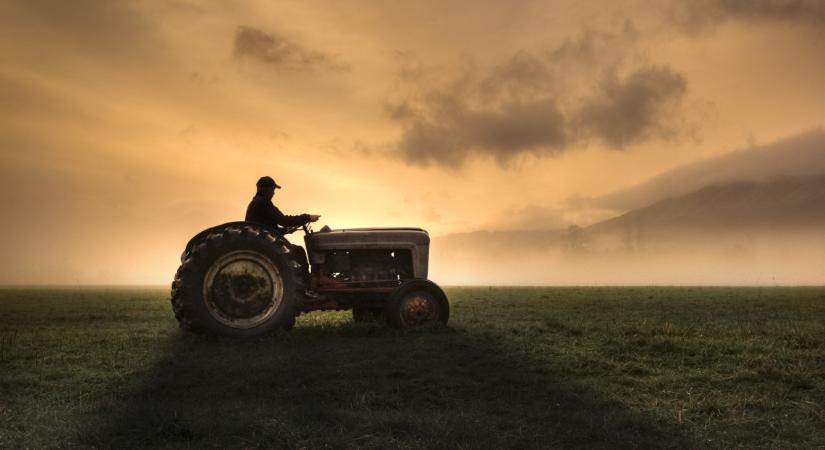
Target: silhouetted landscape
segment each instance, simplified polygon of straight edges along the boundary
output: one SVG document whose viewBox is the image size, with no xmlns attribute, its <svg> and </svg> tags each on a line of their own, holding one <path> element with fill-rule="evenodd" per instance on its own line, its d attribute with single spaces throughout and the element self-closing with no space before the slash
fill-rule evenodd
<svg viewBox="0 0 825 450">
<path fill-rule="evenodd" d="M 0 19 L 0 449 L 80 448 L 193 449 L 569 449 L 824 448 L 825 433 L 825 0 L 436 0 L 398 1 L 1 0 Z"/>
</svg>

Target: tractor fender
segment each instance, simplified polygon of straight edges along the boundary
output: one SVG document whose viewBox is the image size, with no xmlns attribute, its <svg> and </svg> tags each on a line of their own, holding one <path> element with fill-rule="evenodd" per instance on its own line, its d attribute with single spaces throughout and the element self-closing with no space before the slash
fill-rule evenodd
<svg viewBox="0 0 825 450">
<path fill-rule="evenodd" d="M 206 229 L 193 236 L 187 243 L 185 248 L 181 255 L 181 262 L 185 261 L 194 245 L 202 241 L 212 233 L 223 229 L 229 227 L 251 224 L 250 222 L 240 221 L 233 221 L 214 226 Z M 281 240 L 286 244 L 290 244 L 275 227 L 268 226 L 255 223 L 255 227 L 267 229 L 273 232 Z"/>
</svg>

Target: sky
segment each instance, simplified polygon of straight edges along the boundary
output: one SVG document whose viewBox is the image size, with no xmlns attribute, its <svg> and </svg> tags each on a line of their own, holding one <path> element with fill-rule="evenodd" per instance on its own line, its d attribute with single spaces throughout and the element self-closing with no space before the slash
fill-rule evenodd
<svg viewBox="0 0 825 450">
<path fill-rule="evenodd" d="M 333 228 L 361 226 L 420 226 L 435 236 L 479 230 L 539 230 L 591 224 L 622 212 L 580 200 L 608 198 L 677 168 L 720 155 L 781 140 L 824 126 L 825 114 L 825 3 L 815 0 L 577 1 L 237 1 L 93 1 L 26 0 L 0 2 L 0 253 L 0 284 L 123 284 L 168 283 L 187 239 L 206 227 L 242 218 L 258 177 L 269 174 L 281 185 L 274 202 L 287 213 L 314 213 Z"/>
</svg>

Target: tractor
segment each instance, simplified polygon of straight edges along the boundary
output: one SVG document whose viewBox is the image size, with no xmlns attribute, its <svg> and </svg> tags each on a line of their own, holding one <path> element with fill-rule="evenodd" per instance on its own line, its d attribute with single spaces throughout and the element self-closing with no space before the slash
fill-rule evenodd
<svg viewBox="0 0 825 450">
<path fill-rule="evenodd" d="M 175 315 L 182 329 L 198 333 L 239 337 L 251 337 L 292 329 L 298 315 L 314 311 L 335 310 L 351 310 L 355 323 L 383 319 L 392 327 L 409 328 L 427 324 L 447 324 L 450 309 L 447 297 L 441 288 L 428 279 L 429 234 L 421 228 L 360 228 L 331 230 L 328 226 L 314 232 L 308 224 L 299 227 L 279 228 L 247 222 L 230 222 L 207 229 L 194 236 L 187 244 L 181 258 L 181 264 L 172 283 L 171 300 Z M 303 228 L 306 251 L 288 241 L 285 236 Z"/>
</svg>

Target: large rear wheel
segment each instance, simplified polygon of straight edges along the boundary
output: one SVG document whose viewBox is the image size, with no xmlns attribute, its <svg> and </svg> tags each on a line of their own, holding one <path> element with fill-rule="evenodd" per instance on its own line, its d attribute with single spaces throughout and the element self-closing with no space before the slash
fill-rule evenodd
<svg viewBox="0 0 825 450">
<path fill-rule="evenodd" d="M 293 324 L 303 288 L 301 265 L 287 241 L 268 229 L 251 224 L 231 224 L 213 230 L 190 249 L 179 269 L 172 285 L 172 305 L 181 328 L 195 332 L 240 337 L 259 336 L 282 328 L 287 330 Z"/>
</svg>

